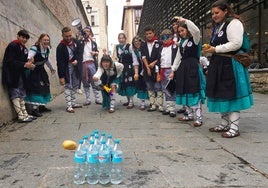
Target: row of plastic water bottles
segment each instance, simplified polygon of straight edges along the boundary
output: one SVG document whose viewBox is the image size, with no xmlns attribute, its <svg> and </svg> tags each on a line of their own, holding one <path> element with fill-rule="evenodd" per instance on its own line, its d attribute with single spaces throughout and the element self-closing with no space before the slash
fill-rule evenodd
<svg viewBox="0 0 268 188">
<path fill-rule="evenodd" d="M 80 185 L 86 183 L 93 185 L 99 183 L 104 185 L 109 183 L 116 184 L 120 184 L 122 181 L 122 171 L 123 153 L 120 144 L 120 140 L 118 139 L 113 140 L 112 135 L 109 135 L 106 137 L 104 132 L 102 132 L 100 137 L 97 130 L 90 134 L 90 137 L 86 135 L 80 140 L 77 148 L 74 155 L 74 161 L 76 166 L 74 172 L 73 176 L 73 180 L 75 184 Z"/>
</svg>

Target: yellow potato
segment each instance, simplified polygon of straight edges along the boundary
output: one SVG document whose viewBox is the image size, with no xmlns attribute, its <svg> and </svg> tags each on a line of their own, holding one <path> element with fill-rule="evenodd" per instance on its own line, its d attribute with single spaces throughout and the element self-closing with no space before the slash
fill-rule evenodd
<svg viewBox="0 0 268 188">
<path fill-rule="evenodd" d="M 211 46 L 208 44 L 204 44 L 203 43 L 202 48 L 209 48 Z"/>
<path fill-rule="evenodd" d="M 76 142 L 71 140 L 64 140 L 62 144 L 62 146 L 64 149 L 71 150 L 75 150 L 77 146 Z"/>
</svg>

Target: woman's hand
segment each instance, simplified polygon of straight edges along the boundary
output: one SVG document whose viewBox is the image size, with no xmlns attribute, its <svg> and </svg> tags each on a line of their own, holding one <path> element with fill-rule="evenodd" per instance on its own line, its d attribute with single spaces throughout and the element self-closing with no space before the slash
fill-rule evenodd
<svg viewBox="0 0 268 188">
<path fill-rule="evenodd" d="M 174 76 L 174 72 L 172 71 L 169 76 L 168 75 L 169 80 L 173 80 Z"/>
<path fill-rule="evenodd" d="M 139 74 L 135 73 L 134 75 L 134 79 L 135 81 L 139 80 Z"/>
<path fill-rule="evenodd" d="M 208 45 L 210 44 L 206 44 L 202 45 L 202 52 L 205 53 L 215 53 L 216 52 L 216 48 L 213 46 Z"/>
<path fill-rule="evenodd" d="M 78 62 L 76 61 L 78 60 L 74 60 L 73 62 L 72 60 L 72 65 L 76 66 Z"/>
<path fill-rule="evenodd" d="M 65 78 L 60 78 L 60 80 L 59 78 L 60 84 L 64 86 L 65 84 Z"/>
<path fill-rule="evenodd" d="M 99 80 L 98 77 L 94 76 L 93 77 L 93 81 L 96 82 Z"/>
<path fill-rule="evenodd" d="M 148 66 L 147 71 L 147 75 L 150 76 L 151 76 L 151 70 Z"/>
</svg>

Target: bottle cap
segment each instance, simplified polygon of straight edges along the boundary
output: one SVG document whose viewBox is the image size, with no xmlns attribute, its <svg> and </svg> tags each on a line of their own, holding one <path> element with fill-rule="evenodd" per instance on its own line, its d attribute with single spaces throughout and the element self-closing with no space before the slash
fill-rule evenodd
<svg viewBox="0 0 268 188">
<path fill-rule="evenodd" d="M 106 144 L 106 140 L 102 140 L 101 143 L 102 144 Z"/>
<path fill-rule="evenodd" d="M 85 135 L 84 134 L 83 139 L 88 139 L 88 137 L 89 136 Z"/>
<path fill-rule="evenodd" d="M 114 142 L 118 144 L 120 143 L 120 140 L 119 139 L 115 139 Z"/>
</svg>

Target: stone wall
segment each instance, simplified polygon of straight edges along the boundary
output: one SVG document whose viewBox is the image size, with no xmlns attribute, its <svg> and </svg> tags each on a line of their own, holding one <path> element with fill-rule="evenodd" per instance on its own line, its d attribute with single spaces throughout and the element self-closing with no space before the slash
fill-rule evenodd
<svg viewBox="0 0 268 188">
<path fill-rule="evenodd" d="M 35 43 L 41 33 L 47 33 L 50 35 L 52 47 L 50 57 L 53 66 L 56 70 L 56 62 L 55 58 L 56 48 L 60 40 L 62 39 L 61 34 L 61 29 L 65 26 L 71 26 L 71 21 L 76 18 L 80 18 L 83 24 L 88 21 L 84 18 L 85 13 L 80 0 L 66 0 L 62 1 L 48 0 L 5 0 L 0 2 L 0 23 L 1 27 L 0 34 L 0 78 L 1 76 L 3 55 L 6 47 L 12 40 L 16 39 L 16 35 L 19 30 L 24 29 L 28 30 L 31 37 L 26 45 L 28 48 Z M 0 84 L 0 126 L 16 117 L 10 102 L 7 91 L 2 88 L 2 84 Z M 64 90 L 59 84 L 58 76 L 52 77 L 49 73 L 51 85 L 51 93 L 53 97 L 57 95 Z"/>
<path fill-rule="evenodd" d="M 250 70 L 250 77 L 252 85 L 253 91 L 256 92 L 267 94 L 268 94 L 268 69 L 266 68 L 264 69 L 254 69 Z"/>
</svg>

